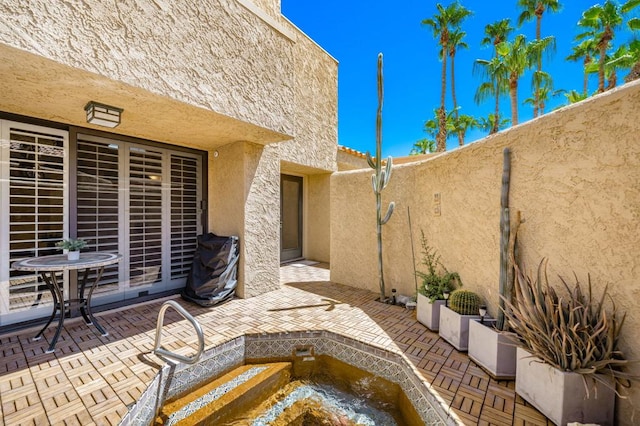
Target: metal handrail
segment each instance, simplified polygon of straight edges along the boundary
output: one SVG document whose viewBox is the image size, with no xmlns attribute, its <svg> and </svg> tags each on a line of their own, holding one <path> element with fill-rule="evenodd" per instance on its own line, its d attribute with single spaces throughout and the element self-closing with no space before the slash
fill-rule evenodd
<svg viewBox="0 0 640 426">
<path fill-rule="evenodd" d="M 158 355 L 180 362 L 191 364 L 197 363 L 204 351 L 204 335 L 200 324 L 179 304 L 175 301 L 171 300 L 165 302 L 162 306 L 159 312 L 157 322 L 155 341 L 153 352 Z M 194 326 L 198 337 L 199 348 L 194 357 L 188 357 L 177 354 L 160 347 L 161 336 L 161 332 L 163 325 L 165 311 L 170 307 L 172 307 Z"/>
</svg>

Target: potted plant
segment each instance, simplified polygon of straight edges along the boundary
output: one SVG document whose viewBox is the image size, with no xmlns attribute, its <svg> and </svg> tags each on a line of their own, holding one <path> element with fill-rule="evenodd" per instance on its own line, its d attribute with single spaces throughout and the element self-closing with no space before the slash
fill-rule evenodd
<svg viewBox="0 0 640 426">
<path fill-rule="evenodd" d="M 555 423 L 564 425 L 570 422 L 613 424 L 617 384 L 620 390 L 630 385 L 629 380 L 639 377 L 620 371 L 628 362 L 617 346 L 625 315 L 620 315 L 612 301 L 609 311 L 605 306 L 607 287 L 599 299 L 594 298 L 590 277 L 586 291 L 582 288 L 576 275 L 575 285 L 571 288 L 563 278 L 559 277 L 563 294 L 558 294 L 555 288 L 549 285 L 546 270 L 546 263 L 544 259 L 538 267 L 537 276 L 526 276 L 516 266 L 515 297 L 513 302 L 505 301 L 505 313 L 514 331 L 519 334 L 519 346 L 517 352 L 516 392 Z"/>
<path fill-rule="evenodd" d="M 421 231 L 422 260 L 421 263 L 427 267 L 427 272 L 417 271 L 416 275 L 422 279 L 422 283 L 418 289 L 417 300 L 417 320 L 428 328 L 433 331 L 438 331 L 439 327 L 440 307 L 445 303 L 443 294 L 452 292 L 455 288 L 462 284 L 458 273 L 447 271 L 441 263 L 440 258 L 435 249 L 431 248 L 428 244 L 423 231 Z M 444 270 L 439 274 L 438 269 Z"/>
<path fill-rule="evenodd" d="M 63 239 L 56 244 L 56 246 L 62 249 L 67 251 L 68 260 L 78 260 L 79 258 L 80 250 L 87 246 L 87 242 L 82 239 Z"/>
<path fill-rule="evenodd" d="M 459 351 L 467 351 L 468 347 L 469 333 L 469 321 L 472 319 L 480 319 L 479 312 L 479 307 L 481 304 L 481 298 L 475 293 L 471 291 L 462 289 L 458 289 L 453 291 L 448 299 L 448 303 L 441 307 L 440 314 L 439 332 L 440 336 L 451 344 Z"/>
<path fill-rule="evenodd" d="M 510 160 L 509 147 L 503 150 L 503 164 L 500 221 L 500 257 L 499 294 L 497 319 L 485 318 L 487 312 L 486 307 L 480 314 L 482 320 L 472 320 L 469 324 L 469 339 L 468 354 L 471 359 L 496 380 L 510 380 L 515 379 L 516 371 L 516 351 L 515 338 L 504 315 L 504 301 L 511 301 L 511 297 L 514 279 L 515 247 L 517 233 L 520 223 L 520 212 L 516 210 L 512 227 L 509 206 Z"/>
</svg>

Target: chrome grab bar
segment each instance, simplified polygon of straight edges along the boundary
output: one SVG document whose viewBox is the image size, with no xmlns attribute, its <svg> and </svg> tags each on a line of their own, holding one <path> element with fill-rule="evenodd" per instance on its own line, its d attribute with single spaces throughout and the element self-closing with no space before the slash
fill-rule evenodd
<svg viewBox="0 0 640 426">
<path fill-rule="evenodd" d="M 175 301 L 171 300 L 165 302 L 162 306 L 159 312 L 157 322 L 155 341 L 153 352 L 157 355 L 180 362 L 191 364 L 197 363 L 204 351 L 204 335 L 200 324 L 179 304 Z M 192 357 L 186 357 L 169 351 L 161 347 L 160 348 L 161 332 L 163 326 L 164 314 L 169 307 L 174 308 L 182 317 L 190 322 L 195 328 L 198 338 L 199 347 L 197 353 Z"/>
</svg>

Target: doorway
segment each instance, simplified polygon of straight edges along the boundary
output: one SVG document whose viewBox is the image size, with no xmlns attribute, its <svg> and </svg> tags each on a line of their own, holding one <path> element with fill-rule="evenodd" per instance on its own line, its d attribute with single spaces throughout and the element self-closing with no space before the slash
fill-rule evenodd
<svg viewBox="0 0 640 426">
<path fill-rule="evenodd" d="M 281 231 L 281 248 L 280 259 L 281 263 L 302 257 L 302 241 L 303 217 L 302 210 L 303 178 L 296 176 L 286 175 L 282 174 L 280 183 L 281 193 L 280 229 Z"/>
</svg>

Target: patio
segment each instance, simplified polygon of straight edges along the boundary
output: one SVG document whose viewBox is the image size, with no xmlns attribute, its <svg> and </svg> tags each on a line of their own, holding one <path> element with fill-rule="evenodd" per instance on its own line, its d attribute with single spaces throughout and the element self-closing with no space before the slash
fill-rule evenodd
<svg viewBox="0 0 640 426">
<path fill-rule="evenodd" d="M 511 382 L 497 382 L 491 379 L 471 361 L 416 321 L 414 312 L 398 307 L 381 305 L 374 301 L 377 294 L 329 282 L 328 264 L 306 266 L 294 264 L 280 268 L 282 289 L 248 299 L 237 299 L 218 307 L 207 309 L 179 300 L 202 323 L 207 348 L 249 332 L 270 332 L 327 329 L 396 352 L 401 351 L 419 370 L 432 387 L 449 406 L 451 412 L 462 424 L 499 425 L 550 425 L 542 415 L 516 395 Z M 97 315 L 110 334 L 105 338 L 88 328 L 78 318 L 66 321 L 54 354 L 44 354 L 48 344 L 46 340 L 32 341 L 35 328 L 0 336 L 2 359 L 0 365 L 0 425 L 116 425 L 144 390 L 157 371 L 156 358 L 148 353 L 152 349 L 157 313 L 163 299 Z M 163 346 L 180 353 L 189 354 L 194 350 L 185 346 L 196 342 L 189 324 L 173 311 L 168 310 L 165 322 Z M 54 330 L 51 326 L 44 335 L 50 339 Z"/>
</svg>

